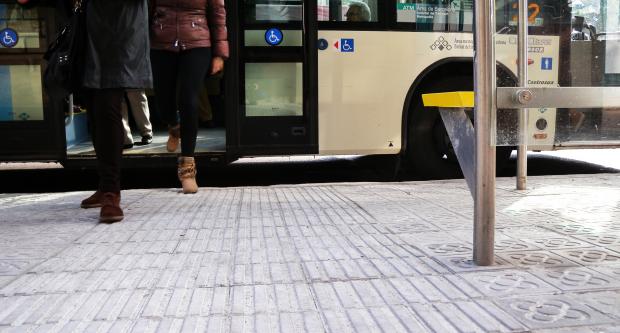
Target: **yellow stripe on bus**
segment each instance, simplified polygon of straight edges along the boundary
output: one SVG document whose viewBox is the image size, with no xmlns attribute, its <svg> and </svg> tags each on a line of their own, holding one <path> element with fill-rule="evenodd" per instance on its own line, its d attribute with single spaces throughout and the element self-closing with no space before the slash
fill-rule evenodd
<svg viewBox="0 0 620 333">
<path fill-rule="evenodd" d="M 470 91 L 459 91 L 457 92 L 434 93 L 428 94 L 422 94 L 423 103 L 425 107 L 433 107 L 456 108 L 474 108 L 474 92 Z"/>
</svg>

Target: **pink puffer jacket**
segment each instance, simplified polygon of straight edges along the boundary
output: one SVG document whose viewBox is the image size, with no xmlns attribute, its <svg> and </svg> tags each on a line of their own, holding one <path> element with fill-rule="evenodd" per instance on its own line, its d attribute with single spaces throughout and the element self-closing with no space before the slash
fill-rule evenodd
<svg viewBox="0 0 620 333">
<path fill-rule="evenodd" d="M 224 0 L 151 0 L 151 11 L 152 15 L 151 24 L 151 49 L 178 51 L 201 47 L 212 47 L 213 56 L 229 57 L 229 47 L 227 39 L 226 14 Z"/>
</svg>

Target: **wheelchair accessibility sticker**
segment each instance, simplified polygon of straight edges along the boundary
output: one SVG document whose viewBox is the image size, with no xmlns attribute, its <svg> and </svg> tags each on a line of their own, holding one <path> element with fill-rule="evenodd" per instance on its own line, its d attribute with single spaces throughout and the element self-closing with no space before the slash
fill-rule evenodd
<svg viewBox="0 0 620 333">
<path fill-rule="evenodd" d="M 283 34 L 281 30 L 276 28 L 271 28 L 265 32 L 265 40 L 268 44 L 272 46 L 276 46 L 282 43 L 283 38 Z"/>
<path fill-rule="evenodd" d="M 354 52 L 355 48 L 354 47 L 354 39 L 341 39 L 340 44 L 340 51 L 343 52 Z"/>
<path fill-rule="evenodd" d="M 6 29 L 0 30 L 0 44 L 5 47 L 10 48 L 16 46 L 19 40 L 18 33 L 14 29 L 8 28 L 4 28 Z"/>
</svg>

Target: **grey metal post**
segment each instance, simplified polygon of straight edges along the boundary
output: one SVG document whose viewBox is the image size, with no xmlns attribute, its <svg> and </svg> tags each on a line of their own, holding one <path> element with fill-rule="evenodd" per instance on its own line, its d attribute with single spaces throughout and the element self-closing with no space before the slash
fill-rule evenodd
<svg viewBox="0 0 620 333">
<path fill-rule="evenodd" d="M 528 34 L 528 0 L 519 0 L 518 31 L 518 65 L 519 87 L 527 88 L 528 82 Z M 519 143 L 517 153 L 517 177 L 516 184 L 517 190 L 526 190 L 527 186 L 527 153 L 528 149 L 527 145 L 528 141 L 528 108 L 521 108 L 519 114 Z"/>
<path fill-rule="evenodd" d="M 494 263 L 495 202 L 495 174 L 496 166 L 495 147 L 491 141 L 495 134 L 495 122 L 496 71 L 495 48 L 495 15 L 494 0 L 475 0 L 475 45 L 474 68 L 475 108 L 475 133 L 476 137 L 475 152 L 475 164 L 474 229 L 474 260 L 477 265 L 489 266 Z"/>
</svg>

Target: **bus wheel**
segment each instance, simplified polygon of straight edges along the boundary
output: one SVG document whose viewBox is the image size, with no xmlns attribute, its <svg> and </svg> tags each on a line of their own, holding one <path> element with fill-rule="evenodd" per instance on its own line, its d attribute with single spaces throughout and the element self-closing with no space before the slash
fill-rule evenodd
<svg viewBox="0 0 620 333">
<path fill-rule="evenodd" d="M 458 161 L 450 140 L 438 111 L 434 108 L 424 108 L 421 98 L 421 94 L 425 93 L 455 91 L 467 91 L 472 89 L 472 76 L 452 76 L 448 78 L 436 80 L 423 88 L 420 93 L 415 94 L 408 120 L 408 128 L 407 147 L 404 157 L 405 164 L 414 177 L 424 179 L 434 179 L 457 178 L 463 177 Z M 501 170 L 510 158 L 512 147 L 497 147 L 497 171 Z"/>
</svg>

